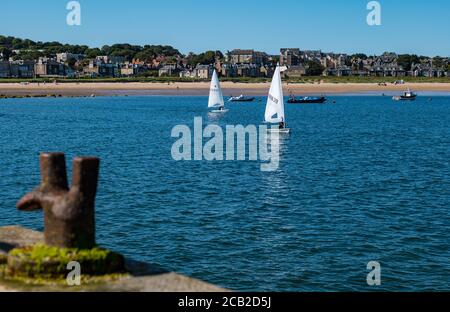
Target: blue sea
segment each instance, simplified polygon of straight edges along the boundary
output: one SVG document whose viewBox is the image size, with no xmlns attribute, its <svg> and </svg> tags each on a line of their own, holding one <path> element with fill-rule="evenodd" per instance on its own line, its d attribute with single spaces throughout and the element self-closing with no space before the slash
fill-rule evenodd
<svg viewBox="0 0 450 312">
<path fill-rule="evenodd" d="M 185 161 L 175 162 L 171 156 L 173 126 L 183 124 L 192 125 L 195 117 L 203 117 L 204 124 L 235 125 L 261 124 L 264 114 L 265 98 L 253 103 L 230 104 L 228 113 L 219 118 L 206 114 L 207 97 L 167 97 L 149 96 L 131 97 L 0 99 L 0 226 L 15 224 L 43 231 L 43 212 L 18 212 L 15 207 L 17 200 L 39 183 L 39 152 L 44 151 L 60 151 L 66 153 L 70 175 L 72 157 L 80 155 L 93 155 L 101 158 L 101 172 L 96 205 L 97 243 L 136 259 L 148 262 L 234 290 L 251 291 L 450 291 L 450 97 L 438 95 L 420 96 L 416 102 L 393 102 L 390 97 L 354 95 L 331 97 L 328 105 L 286 106 L 286 118 L 293 135 L 282 140 L 280 167 L 276 172 L 261 172 L 260 162 L 250 161 Z M 381 287 L 368 287 L 366 280 L 370 260 L 381 263 Z"/>
</svg>

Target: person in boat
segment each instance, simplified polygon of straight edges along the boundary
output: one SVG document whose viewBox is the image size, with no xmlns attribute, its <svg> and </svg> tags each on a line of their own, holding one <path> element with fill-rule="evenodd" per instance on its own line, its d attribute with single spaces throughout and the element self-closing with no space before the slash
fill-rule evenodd
<svg viewBox="0 0 450 312">
<path fill-rule="evenodd" d="M 283 119 L 279 124 L 279 129 L 285 129 L 285 123 Z"/>
<path fill-rule="evenodd" d="M 289 97 L 289 100 L 294 101 L 295 101 L 295 96 L 291 93 Z"/>
</svg>

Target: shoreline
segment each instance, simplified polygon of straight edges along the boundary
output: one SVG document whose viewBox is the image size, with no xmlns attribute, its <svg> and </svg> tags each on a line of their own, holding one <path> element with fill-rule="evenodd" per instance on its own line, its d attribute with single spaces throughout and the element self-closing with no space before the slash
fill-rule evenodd
<svg viewBox="0 0 450 312">
<path fill-rule="evenodd" d="M 44 84 L 32 83 L 28 84 L 14 83 L 0 83 L 0 98 L 54 97 L 78 97 L 101 96 L 133 96 L 144 95 L 167 96 L 207 96 L 209 92 L 209 82 L 198 82 L 192 83 L 188 82 L 174 83 L 137 83 L 133 82 L 127 83 L 102 83 L 50 83 Z M 330 95 L 361 94 L 371 93 L 380 94 L 387 93 L 392 94 L 401 93 L 409 88 L 417 92 L 433 92 L 450 93 L 450 83 L 406 83 L 402 85 L 394 85 L 380 86 L 374 83 L 283 83 L 285 95 L 293 94 L 298 95 Z M 271 83 L 244 83 L 222 82 L 223 96 L 228 97 L 243 94 L 250 96 L 266 96 Z"/>
</svg>

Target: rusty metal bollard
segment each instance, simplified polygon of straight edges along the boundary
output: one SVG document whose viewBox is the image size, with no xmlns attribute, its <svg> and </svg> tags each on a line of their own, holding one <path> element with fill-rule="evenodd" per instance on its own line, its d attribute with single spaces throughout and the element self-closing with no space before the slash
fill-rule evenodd
<svg viewBox="0 0 450 312">
<path fill-rule="evenodd" d="M 40 209 L 44 209 L 45 228 L 44 232 L 46 244 L 53 247 L 88 249 L 95 247 L 95 199 L 97 188 L 100 160 L 93 157 L 78 157 L 73 160 L 73 171 L 72 186 L 69 190 L 66 170 L 65 155 L 61 153 L 42 153 L 40 157 L 41 183 L 38 188 L 24 196 L 17 204 L 18 210 L 30 211 Z"/>
</svg>

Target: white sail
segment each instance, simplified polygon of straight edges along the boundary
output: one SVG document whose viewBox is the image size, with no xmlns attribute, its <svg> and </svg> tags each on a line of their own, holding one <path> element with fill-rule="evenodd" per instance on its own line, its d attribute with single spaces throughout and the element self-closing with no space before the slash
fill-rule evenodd
<svg viewBox="0 0 450 312">
<path fill-rule="evenodd" d="M 281 75 L 281 70 L 279 66 L 277 66 L 274 74 L 269 93 L 266 108 L 265 117 L 265 121 L 269 123 L 274 123 L 285 122 L 284 102 L 282 86 Z"/>
<path fill-rule="evenodd" d="M 224 102 L 221 88 L 220 84 L 216 70 L 214 70 L 211 82 L 209 98 L 208 107 L 211 108 L 217 108 L 224 107 Z"/>
</svg>

